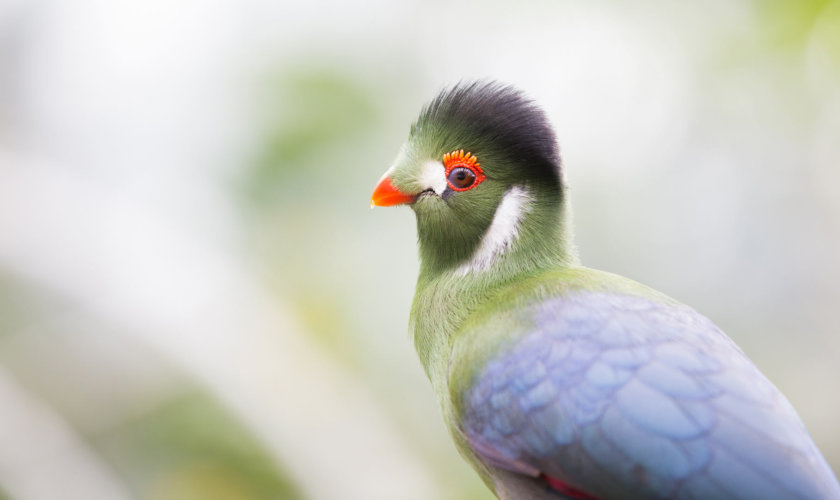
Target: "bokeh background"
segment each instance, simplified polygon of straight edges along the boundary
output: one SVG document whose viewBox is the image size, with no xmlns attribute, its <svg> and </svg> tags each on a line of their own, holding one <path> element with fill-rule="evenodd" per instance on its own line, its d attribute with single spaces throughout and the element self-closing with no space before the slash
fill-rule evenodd
<svg viewBox="0 0 840 500">
<path fill-rule="evenodd" d="M 794 403 L 835 471 L 840 470 L 840 194 L 840 2 L 772 0 L 533 2 L 186 0 L 1 0 L 0 5 L 0 499 L 491 499 L 488 492 L 452 447 L 405 329 L 417 268 L 413 214 L 406 208 L 369 210 L 369 192 L 395 155 L 421 105 L 443 86 L 465 78 L 495 78 L 518 85 L 544 105 L 558 131 L 570 182 L 579 249 L 585 264 L 630 276 L 690 304 L 720 324 Z"/>
</svg>

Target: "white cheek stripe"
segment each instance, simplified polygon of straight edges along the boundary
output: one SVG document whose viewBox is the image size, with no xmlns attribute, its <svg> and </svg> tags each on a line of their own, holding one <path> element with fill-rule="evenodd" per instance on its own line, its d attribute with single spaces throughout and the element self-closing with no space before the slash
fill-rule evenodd
<svg viewBox="0 0 840 500">
<path fill-rule="evenodd" d="M 445 166 L 439 161 L 430 160 L 422 165 L 418 178 L 418 184 L 425 189 L 431 188 L 439 197 L 447 187 L 447 183 L 445 175 Z"/>
<path fill-rule="evenodd" d="M 529 192 L 526 188 L 518 186 L 512 186 L 504 195 L 496 211 L 492 222 L 471 259 L 456 270 L 456 274 L 463 275 L 487 270 L 497 258 L 506 252 L 513 244 L 519 236 L 519 227 L 525 214 L 530 211 L 532 199 Z"/>
</svg>

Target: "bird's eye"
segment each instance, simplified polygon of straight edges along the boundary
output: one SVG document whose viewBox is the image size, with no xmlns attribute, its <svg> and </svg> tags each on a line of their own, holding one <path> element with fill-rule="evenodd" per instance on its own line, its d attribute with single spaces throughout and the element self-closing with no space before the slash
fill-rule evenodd
<svg viewBox="0 0 840 500">
<path fill-rule="evenodd" d="M 466 189 L 473 185 L 476 179 L 476 175 L 470 170 L 464 167 L 459 167 L 453 169 L 449 174 L 447 180 L 455 189 Z"/>
<path fill-rule="evenodd" d="M 465 154 L 463 150 L 459 150 L 444 155 L 443 160 L 447 182 L 451 189 L 457 191 L 465 191 L 473 188 L 486 179 L 486 177 L 478 162 L 476 157 L 469 152 Z"/>
</svg>

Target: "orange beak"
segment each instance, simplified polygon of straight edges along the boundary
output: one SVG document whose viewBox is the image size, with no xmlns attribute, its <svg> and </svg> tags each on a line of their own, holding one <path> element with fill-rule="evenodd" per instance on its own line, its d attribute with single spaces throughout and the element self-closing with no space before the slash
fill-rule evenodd
<svg viewBox="0 0 840 500">
<path fill-rule="evenodd" d="M 410 203 L 414 202 L 416 198 L 414 195 L 408 194 L 401 191 L 394 187 L 389 177 L 385 176 L 379 181 L 372 194 L 370 202 L 372 206 L 391 206 Z"/>
</svg>

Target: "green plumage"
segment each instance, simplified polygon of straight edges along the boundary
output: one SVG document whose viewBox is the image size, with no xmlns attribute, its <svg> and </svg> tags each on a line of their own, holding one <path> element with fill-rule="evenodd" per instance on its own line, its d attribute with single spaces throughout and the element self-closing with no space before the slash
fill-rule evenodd
<svg viewBox="0 0 840 500">
<path fill-rule="evenodd" d="M 500 498 L 799 498 L 840 498 L 840 487 L 792 407 L 722 331 L 693 310 L 657 292 L 620 276 L 581 267 L 572 242 L 568 196 L 554 135 L 542 111 L 512 88 L 491 83 L 460 85 L 443 92 L 422 111 L 396 161 L 375 190 L 372 203 L 409 203 L 416 215 L 421 264 L 409 326 L 420 360 L 437 394 L 442 414 L 459 450 Z M 445 154 L 463 150 L 478 158 L 485 180 L 457 190 L 446 172 L 459 166 L 442 163 Z"/>
</svg>

